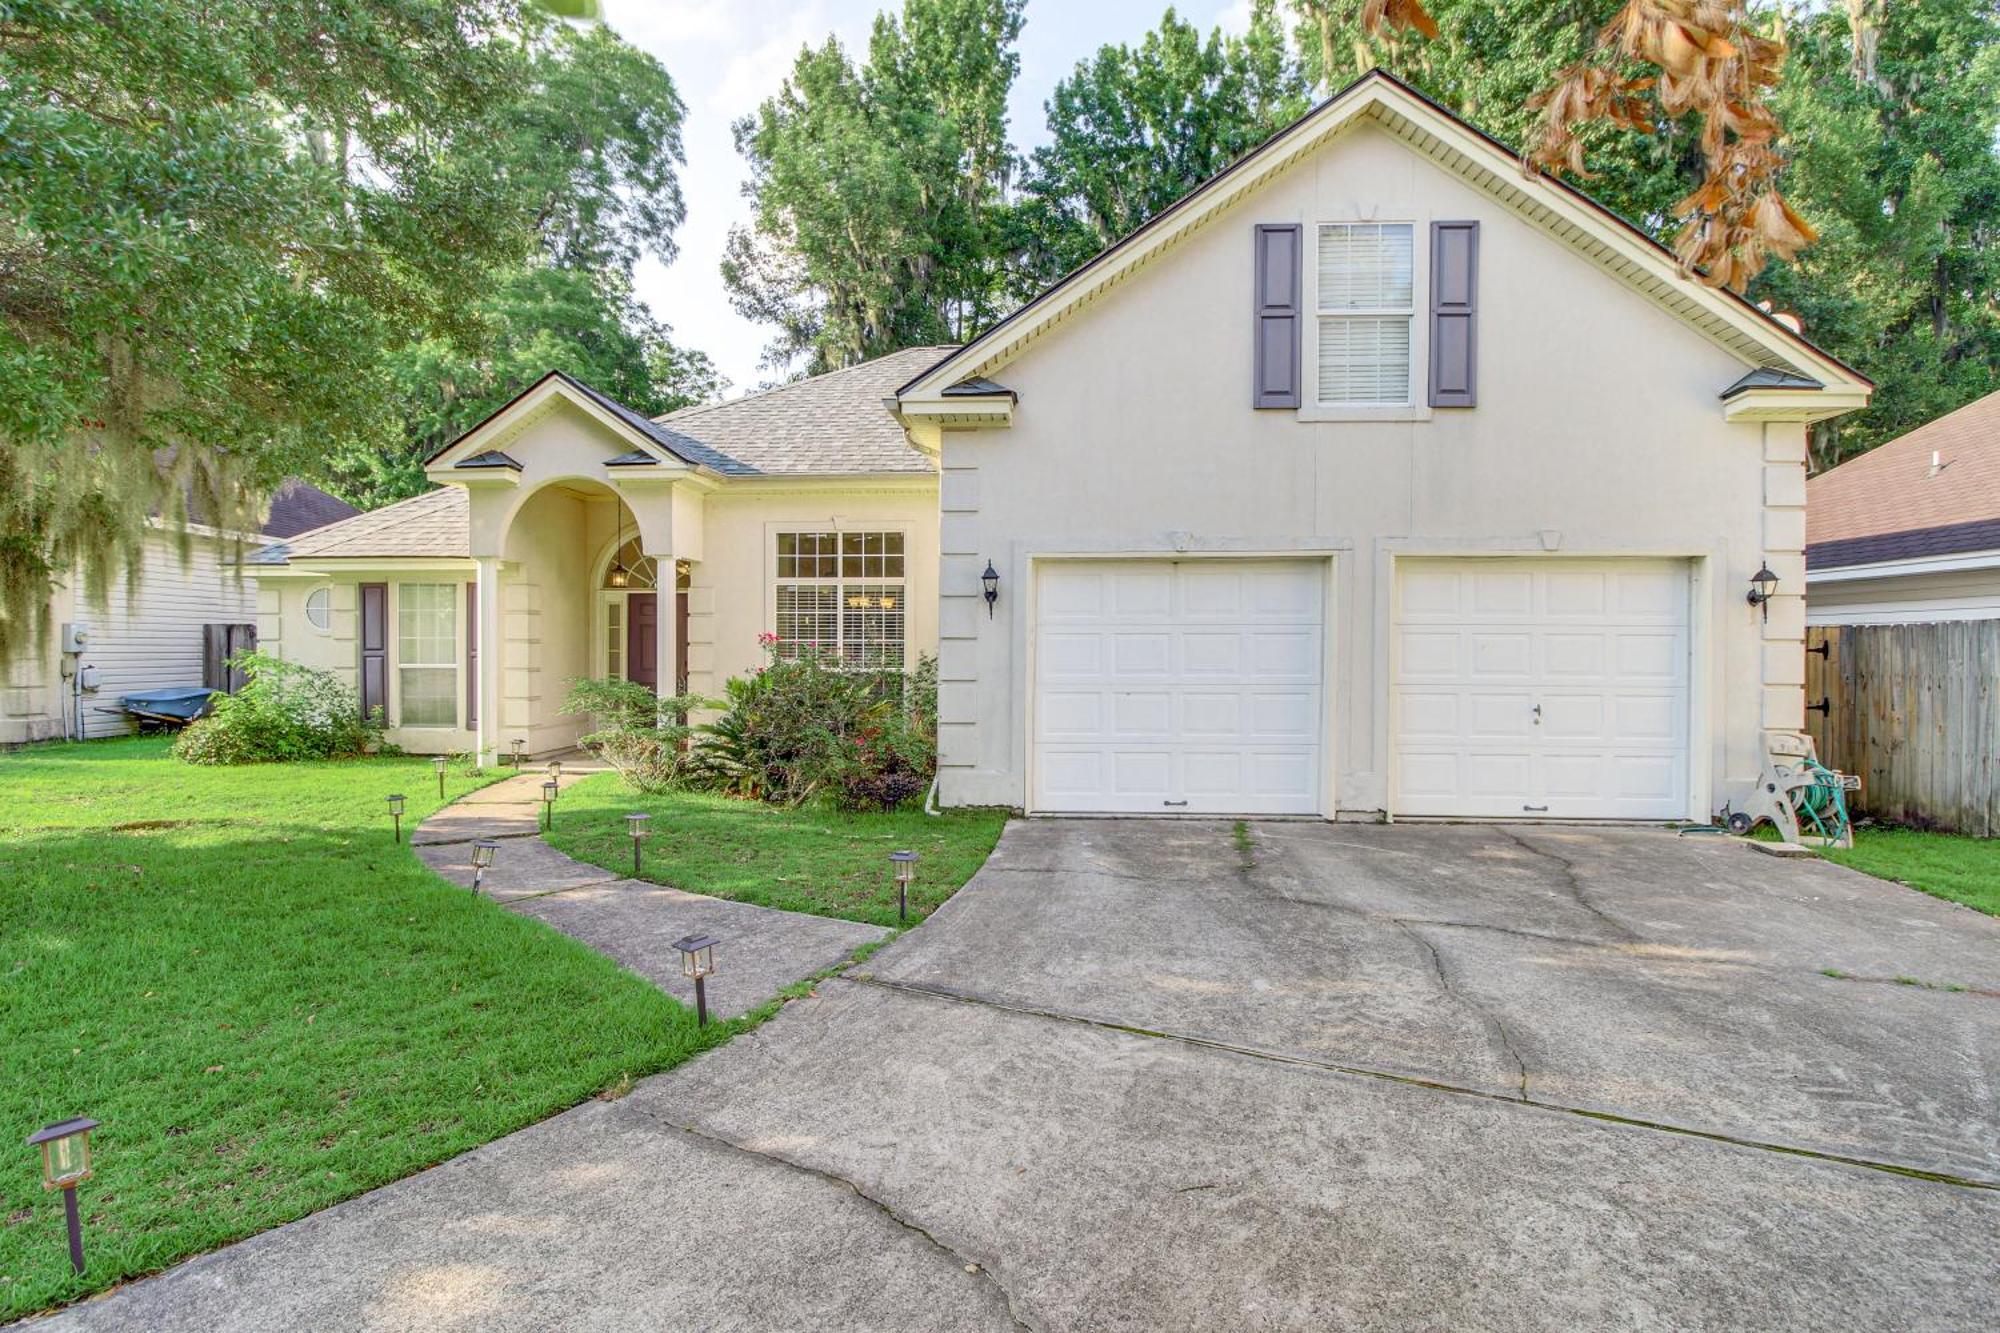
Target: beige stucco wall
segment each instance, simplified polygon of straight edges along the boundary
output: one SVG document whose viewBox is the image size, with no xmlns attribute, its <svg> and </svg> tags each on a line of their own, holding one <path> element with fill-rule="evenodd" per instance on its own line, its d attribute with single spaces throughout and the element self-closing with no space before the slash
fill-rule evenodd
<svg viewBox="0 0 2000 1333">
<path fill-rule="evenodd" d="M 357 679 L 358 585 L 372 580 L 389 583 L 389 740 L 417 753 L 470 752 L 483 738 L 480 730 L 399 727 L 395 624 L 397 586 L 404 581 L 477 583 L 483 563 L 497 579 L 498 617 L 482 669 L 499 721 L 482 731 L 488 749 L 503 755 L 518 736 L 532 755 L 567 749 L 587 727 L 589 719 L 561 711 L 571 679 L 603 673 L 606 624 L 600 591 L 605 570 L 622 539 L 637 536 L 660 570 L 661 681 L 670 687 L 674 560 L 690 562 L 689 690 L 716 696 L 729 676 L 744 673 L 765 660 L 757 638 L 774 624 L 775 534 L 780 530 L 900 530 L 905 532 L 909 659 L 937 651 L 937 486 L 934 476 L 774 480 L 644 476 L 604 467 L 604 459 L 630 450 L 632 441 L 569 404 L 555 401 L 494 444 L 523 464 L 507 481 L 474 485 L 470 492 L 472 558 L 448 561 L 343 561 L 296 567 L 265 581 L 259 620 L 263 640 L 281 655 Z M 332 588 L 333 624 L 322 633 L 305 620 L 305 598 L 320 585 Z M 461 605 L 458 648 L 463 663 L 466 627 Z"/>
<path fill-rule="evenodd" d="M 79 663 L 96 668 L 97 689 L 82 696 L 80 714 L 85 736 L 125 735 L 131 729 L 117 706 L 120 696 L 136 689 L 203 684 L 203 625 L 251 623 L 255 617 L 257 583 L 234 568 L 240 547 L 228 537 L 191 534 L 185 554 L 173 535 L 161 529 L 145 536 L 136 587 L 119 578 L 98 598 L 87 595 L 76 576 L 57 585 L 48 608 L 48 635 L 0 663 L 0 745 L 62 737 L 71 681 L 66 669 Z M 68 659 L 61 653 L 61 625 L 74 622 L 90 627 L 87 651 Z"/>
<path fill-rule="evenodd" d="M 1398 556 L 1491 553 L 1681 556 L 1691 561 L 1695 594 L 1691 811 L 1702 814 L 1751 781 L 1761 757 L 1763 728 L 1801 725 L 1804 429 L 1725 422 L 1718 396 L 1747 366 L 1556 240 L 1379 130 L 1363 126 L 1304 159 L 991 373 L 1020 394 L 1011 428 L 946 433 L 942 460 L 941 797 L 952 804 L 1024 804 L 1030 561 L 1037 556 L 1118 552 L 1295 552 L 1334 557 L 1334 677 L 1328 698 L 1333 798 L 1342 812 L 1381 811 L 1388 797 L 1388 597 Z M 1401 420 L 1317 421 L 1300 412 L 1251 410 L 1252 224 L 1293 222 L 1312 223 L 1356 219 L 1411 220 L 1418 236 L 1420 312 L 1429 221 L 1481 221 L 1479 406 Z M 1742 601 L 1750 576 L 1767 557 L 1783 581 L 1768 626 Z M 977 577 L 989 558 L 1004 576 L 998 618 L 988 621 Z M 1414 340 L 1428 341 L 1421 312 Z"/>
</svg>

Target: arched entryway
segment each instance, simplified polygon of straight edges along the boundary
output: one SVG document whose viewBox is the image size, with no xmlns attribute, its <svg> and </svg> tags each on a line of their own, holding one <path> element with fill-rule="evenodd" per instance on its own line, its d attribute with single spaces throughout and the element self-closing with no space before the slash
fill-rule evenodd
<svg viewBox="0 0 2000 1333">
<path fill-rule="evenodd" d="M 658 617 L 663 611 L 663 591 L 657 561 L 643 553 L 636 535 L 613 547 L 601 564 L 596 584 L 596 674 L 604 677 L 630 680 L 658 690 Z M 671 693 L 687 693 L 690 567 L 679 561 L 675 571 L 672 602 L 678 671 Z"/>
</svg>

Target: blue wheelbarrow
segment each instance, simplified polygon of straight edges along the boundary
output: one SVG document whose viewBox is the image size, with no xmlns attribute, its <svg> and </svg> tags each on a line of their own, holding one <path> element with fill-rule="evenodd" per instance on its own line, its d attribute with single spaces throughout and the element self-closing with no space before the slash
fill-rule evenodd
<svg viewBox="0 0 2000 1333">
<path fill-rule="evenodd" d="M 171 687 L 157 690 L 128 693 L 120 698 L 120 708 L 142 731 L 150 729 L 178 729 L 206 714 L 213 699 L 220 691 L 204 687 Z"/>
</svg>

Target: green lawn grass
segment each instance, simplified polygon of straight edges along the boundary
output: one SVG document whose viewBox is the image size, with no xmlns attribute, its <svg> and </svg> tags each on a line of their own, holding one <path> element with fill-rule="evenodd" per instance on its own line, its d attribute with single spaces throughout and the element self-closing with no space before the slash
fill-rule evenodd
<svg viewBox="0 0 2000 1333">
<path fill-rule="evenodd" d="M 644 851 L 644 878 L 690 892 L 796 911 L 889 926 L 897 925 L 897 897 L 888 853 L 907 848 L 921 854 L 909 903 L 912 924 L 930 913 L 968 880 L 989 855 L 1008 817 L 1002 810 L 953 810 L 934 817 L 917 810 L 888 813 L 846 813 L 820 808 L 780 810 L 752 802 L 699 793 L 634 794 L 616 774 L 602 774 L 562 793 L 549 842 L 573 857 L 629 874 L 633 853 L 623 817 L 630 810 L 652 814 Z"/>
<path fill-rule="evenodd" d="M 1855 846 L 1852 850 L 1830 849 L 1825 853 L 1831 861 L 1996 915 L 2000 915 L 2000 841 L 1898 827 L 1869 827 L 1855 830 Z"/>
<path fill-rule="evenodd" d="M 742 1022 L 696 1030 L 689 1010 L 577 942 L 442 882 L 391 839 L 384 795 L 408 796 L 405 832 L 439 804 L 430 762 L 416 758 L 202 770 L 175 762 L 159 740 L 49 746 L 0 755 L 0 1321 L 42 1308 L 277 1224 L 438 1162 L 726 1039 Z M 97 1175 L 82 1186 L 89 1272 L 69 1275 L 60 1197 L 41 1190 L 36 1155 L 21 1140 L 40 1125 L 82 1114 L 99 1119 Z M 456 772 L 446 782 L 453 798 L 493 778 Z"/>
</svg>

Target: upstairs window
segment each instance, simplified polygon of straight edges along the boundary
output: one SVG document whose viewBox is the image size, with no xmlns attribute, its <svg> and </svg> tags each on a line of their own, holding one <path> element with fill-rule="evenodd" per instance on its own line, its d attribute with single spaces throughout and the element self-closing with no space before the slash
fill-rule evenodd
<svg viewBox="0 0 2000 1333">
<path fill-rule="evenodd" d="M 784 532 L 776 535 L 775 628 L 781 655 L 793 656 L 807 647 L 856 668 L 902 670 L 905 665 L 906 633 L 905 537 L 901 532 L 816 532 Z"/>
<path fill-rule="evenodd" d="M 1318 228 L 1316 301 L 1317 337 L 1317 401 L 1324 406 L 1408 406 L 1411 401 L 1411 351 L 1414 304 L 1413 225 L 1408 223 L 1325 223 Z"/>
</svg>

